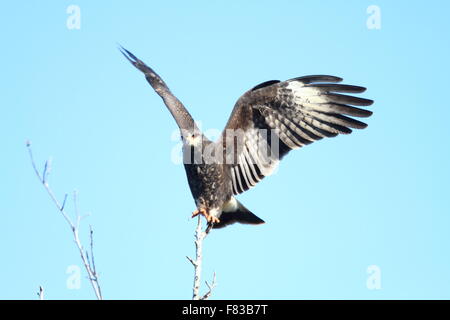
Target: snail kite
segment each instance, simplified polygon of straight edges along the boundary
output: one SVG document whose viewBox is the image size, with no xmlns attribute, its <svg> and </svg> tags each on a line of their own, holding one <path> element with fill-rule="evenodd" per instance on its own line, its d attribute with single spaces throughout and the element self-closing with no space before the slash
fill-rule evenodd
<svg viewBox="0 0 450 320">
<path fill-rule="evenodd" d="M 284 81 L 272 80 L 259 84 L 243 94 L 236 103 L 229 119 L 218 141 L 214 142 L 204 136 L 189 113 L 183 105 L 171 92 L 159 75 L 129 51 L 120 46 L 121 53 L 138 69 L 144 73 L 146 79 L 162 99 L 174 118 L 180 130 L 183 147 L 183 159 L 188 181 L 197 208 L 192 215 L 204 215 L 208 222 L 208 228 L 220 228 L 236 222 L 248 224 L 260 224 L 265 222 L 251 212 L 234 197 L 254 186 L 266 176 L 271 174 L 280 160 L 291 150 L 296 149 L 326 137 L 334 137 L 340 134 L 348 134 L 352 132 L 351 128 L 362 129 L 368 126 L 352 117 L 369 117 L 373 112 L 358 107 L 371 105 L 374 101 L 346 94 L 361 93 L 365 91 L 365 87 L 341 84 L 342 78 L 328 75 L 315 75 L 299 77 Z"/>
</svg>

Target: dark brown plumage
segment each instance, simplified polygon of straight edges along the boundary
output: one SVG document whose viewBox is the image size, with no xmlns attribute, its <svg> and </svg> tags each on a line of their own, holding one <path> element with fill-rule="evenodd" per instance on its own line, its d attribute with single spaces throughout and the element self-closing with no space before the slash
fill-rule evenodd
<svg viewBox="0 0 450 320">
<path fill-rule="evenodd" d="M 149 67 L 126 49 L 121 48 L 121 52 L 134 66 L 145 74 L 146 79 L 163 100 L 179 126 L 182 140 L 184 163 L 190 188 L 197 207 L 194 216 L 202 213 L 207 219 L 211 228 L 219 228 L 237 222 L 251 224 L 259 224 L 265 222 L 245 208 L 234 196 L 254 186 L 265 177 L 271 174 L 281 159 L 290 151 L 304 146 L 326 137 L 334 137 L 340 134 L 349 134 L 354 129 L 364 129 L 366 124 L 351 117 L 369 117 L 373 112 L 355 106 L 367 107 L 374 101 L 345 94 L 361 93 L 365 91 L 364 87 L 340 84 L 342 78 L 326 75 L 316 75 L 299 77 L 284 81 L 274 80 L 263 82 L 242 95 L 236 103 L 220 139 L 215 142 L 208 140 L 199 130 L 190 114 L 182 104 L 170 91 L 162 79 Z"/>
</svg>

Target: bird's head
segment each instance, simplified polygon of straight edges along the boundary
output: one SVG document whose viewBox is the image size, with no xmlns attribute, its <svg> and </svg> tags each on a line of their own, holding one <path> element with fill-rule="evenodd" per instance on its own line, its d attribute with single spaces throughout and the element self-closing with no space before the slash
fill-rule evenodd
<svg viewBox="0 0 450 320">
<path fill-rule="evenodd" d="M 198 130 L 197 129 L 189 130 L 182 129 L 181 132 L 181 138 L 183 142 L 183 145 L 187 147 L 200 147 L 202 144 L 203 138 L 203 134 Z"/>
<path fill-rule="evenodd" d="M 186 166 L 186 164 L 201 164 L 203 161 L 203 134 L 197 131 L 191 131 L 182 130 L 181 138 L 183 145 L 182 152 L 183 150 L 183 162 Z"/>
</svg>

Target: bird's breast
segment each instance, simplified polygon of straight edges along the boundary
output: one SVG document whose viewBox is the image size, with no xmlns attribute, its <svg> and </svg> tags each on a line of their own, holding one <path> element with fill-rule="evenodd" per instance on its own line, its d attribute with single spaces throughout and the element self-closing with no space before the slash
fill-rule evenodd
<svg viewBox="0 0 450 320">
<path fill-rule="evenodd" d="M 195 201 L 198 207 L 213 208 L 220 206 L 227 197 L 229 197 L 229 192 L 226 186 L 225 179 L 222 166 L 215 164 L 187 164 L 185 167 L 190 188 Z"/>
</svg>

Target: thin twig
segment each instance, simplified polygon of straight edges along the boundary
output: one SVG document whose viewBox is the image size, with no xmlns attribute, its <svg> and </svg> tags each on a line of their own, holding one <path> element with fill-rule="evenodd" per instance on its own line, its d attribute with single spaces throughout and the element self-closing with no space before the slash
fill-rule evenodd
<svg viewBox="0 0 450 320">
<path fill-rule="evenodd" d="M 29 141 L 27 141 L 27 146 L 32 166 L 37 177 L 41 182 L 57 208 L 63 216 L 66 221 L 69 225 L 72 230 L 74 227 L 70 219 L 64 210 L 64 208 L 59 202 L 56 198 L 52 191 L 49 187 L 48 182 L 44 181 L 39 172 L 37 169 L 33 156 L 31 148 L 31 145 Z M 65 204 L 65 199 L 64 202 Z"/>
<path fill-rule="evenodd" d="M 36 166 L 31 148 L 31 144 L 28 140 L 26 144 L 32 166 L 37 177 L 49 195 L 51 199 L 68 224 L 73 234 L 74 240 L 80 254 L 81 259 L 86 270 L 87 271 L 89 280 L 92 286 L 97 299 L 101 300 L 102 296 L 99 282 L 98 281 L 98 276 L 95 270 L 91 266 L 88 260 L 88 256 L 84 253 L 83 247 L 79 238 L 79 226 L 81 218 L 78 211 L 77 191 L 74 191 L 73 198 L 76 217 L 76 223 L 73 222 L 65 210 L 65 206 L 67 198 L 67 194 L 66 193 L 62 205 L 61 205 L 51 189 L 47 180 L 48 172 L 49 174 L 51 167 L 51 161 L 46 161 L 42 176 Z M 92 228 L 91 231 L 91 250 L 93 246 L 92 243 Z M 91 255 L 93 260 L 93 252 L 91 251 Z"/>
<path fill-rule="evenodd" d="M 91 225 L 89 225 L 90 233 L 90 249 L 92 260 L 92 268 L 95 274 L 96 274 L 96 269 L 94 255 L 93 249 L 94 245 L 93 236 L 93 230 Z"/>
<path fill-rule="evenodd" d="M 51 158 L 49 158 L 45 163 L 43 172 L 42 177 L 42 181 L 44 184 L 46 183 L 48 179 L 47 180 L 49 173 L 50 175 L 51 167 Z"/>
<path fill-rule="evenodd" d="M 42 286 L 39 286 L 39 291 L 37 293 L 39 300 L 44 300 L 44 290 Z"/>
<path fill-rule="evenodd" d="M 94 254 L 94 246 L 93 233 L 94 233 L 91 225 L 89 225 L 90 231 L 90 244 L 91 260 L 92 264 L 89 264 L 90 268 L 90 269 L 95 277 L 95 282 L 97 283 L 97 287 L 98 291 L 100 297 L 102 297 L 101 287 L 98 284 L 98 277 L 96 269 Z"/>
<path fill-rule="evenodd" d="M 188 256 L 185 257 L 191 262 L 194 267 L 196 267 L 196 263 L 193 259 Z"/>
<path fill-rule="evenodd" d="M 193 297 L 191 298 L 194 300 L 202 300 L 207 299 L 211 296 L 213 288 L 216 286 L 215 275 L 214 272 L 213 280 L 211 286 L 207 281 L 206 283 L 209 289 L 209 290 L 205 295 L 201 296 L 199 294 L 201 282 L 202 263 L 203 257 L 203 252 L 202 254 L 203 246 L 203 241 L 208 234 L 206 231 L 202 231 L 202 223 L 201 216 L 199 216 L 197 226 L 195 232 L 195 238 L 196 256 L 195 260 L 187 256 L 186 258 L 189 260 L 194 267 Z"/>
<path fill-rule="evenodd" d="M 208 288 L 208 290 L 203 296 L 201 299 L 202 300 L 207 300 L 211 295 L 213 290 L 216 286 L 216 274 L 214 271 L 213 275 L 213 279 L 210 285 L 207 280 L 205 282 Z"/>
<path fill-rule="evenodd" d="M 63 204 L 62 202 L 61 210 L 64 210 L 65 205 L 67 200 L 68 194 L 66 193 L 64 197 Z"/>
</svg>

